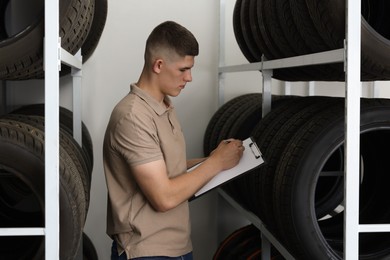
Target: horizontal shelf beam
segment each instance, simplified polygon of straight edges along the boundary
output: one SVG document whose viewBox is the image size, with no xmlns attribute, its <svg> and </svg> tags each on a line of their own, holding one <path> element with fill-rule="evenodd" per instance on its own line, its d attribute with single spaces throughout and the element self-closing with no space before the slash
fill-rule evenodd
<svg viewBox="0 0 390 260">
<path fill-rule="evenodd" d="M 0 236 L 41 236 L 45 235 L 45 229 L 43 228 L 0 228 Z"/>
<path fill-rule="evenodd" d="M 60 58 L 62 63 L 69 66 L 73 68 L 81 69 L 82 67 L 82 60 L 73 55 L 64 49 L 62 48 L 60 48 Z"/>
<path fill-rule="evenodd" d="M 224 66 L 219 68 L 219 73 L 237 72 L 250 71 L 257 71 L 269 69 L 273 69 L 304 66 L 324 64 L 344 62 L 345 52 L 344 48 L 339 49 L 317 53 L 298 56 L 280 59 L 271 60 L 246 64 L 228 66 Z"/>
<path fill-rule="evenodd" d="M 226 192 L 219 188 L 218 191 L 221 196 L 228 202 L 232 205 L 231 206 L 237 210 L 244 216 L 259 229 L 264 236 L 268 239 L 270 243 L 276 247 L 277 249 L 286 259 L 291 260 L 295 259 L 284 247 L 273 235 L 266 227 L 262 221 L 254 214 L 251 212 L 245 209 L 237 202 L 226 193 Z"/>
<path fill-rule="evenodd" d="M 390 224 L 360 224 L 359 227 L 359 232 L 372 233 L 386 232 L 390 232 Z"/>
</svg>

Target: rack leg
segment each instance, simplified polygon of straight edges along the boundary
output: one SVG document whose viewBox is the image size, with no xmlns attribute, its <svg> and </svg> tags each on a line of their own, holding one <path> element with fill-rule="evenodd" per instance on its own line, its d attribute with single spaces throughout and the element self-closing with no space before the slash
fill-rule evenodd
<svg viewBox="0 0 390 260">
<path fill-rule="evenodd" d="M 307 95 L 310 96 L 314 96 L 315 94 L 315 83 L 314 81 L 310 81 L 308 82 L 308 86 Z"/>
<path fill-rule="evenodd" d="M 291 95 L 291 82 L 287 81 L 285 81 L 284 84 L 284 95 Z"/>
<path fill-rule="evenodd" d="M 225 64 L 225 30 L 226 0 L 220 0 L 219 15 L 219 47 L 220 45 L 219 52 L 219 65 L 221 66 Z M 218 89 L 218 107 L 221 107 L 224 103 L 224 95 L 225 81 L 225 77 L 224 73 L 219 73 L 218 76 L 218 82 L 219 80 Z"/>
<path fill-rule="evenodd" d="M 60 191 L 59 186 L 59 71 L 61 63 L 59 56 L 61 44 L 61 40 L 58 36 L 59 28 L 59 0 L 45 0 L 45 27 L 44 50 L 45 92 L 45 151 L 51 151 L 45 153 L 45 259 L 55 260 L 59 260 L 59 219 L 60 215 L 59 195 Z"/>
<path fill-rule="evenodd" d="M 262 233 L 261 234 L 261 244 L 262 242 L 261 249 L 261 259 L 267 260 L 271 259 L 271 246 L 270 242 L 266 236 Z"/>
<path fill-rule="evenodd" d="M 345 121 L 346 119 L 345 132 L 345 191 L 344 236 L 344 259 L 348 259 L 353 260 L 358 259 L 359 255 L 359 179 L 360 137 L 360 105 L 361 87 L 360 78 L 361 50 L 360 46 L 361 40 L 361 0 L 354 1 L 348 0 L 346 7 L 347 12 L 346 27 L 346 59 L 345 63 L 346 67 Z"/>
<path fill-rule="evenodd" d="M 262 88 L 262 117 L 264 117 L 267 113 L 271 111 L 272 93 L 272 70 L 262 70 L 263 81 Z"/>
<path fill-rule="evenodd" d="M 82 82 L 82 72 L 80 69 L 72 68 L 73 88 L 73 135 L 74 139 L 78 142 L 81 147 L 82 143 L 82 113 L 81 115 L 82 107 L 82 86 L 81 88 Z"/>
<path fill-rule="evenodd" d="M 374 82 L 369 82 L 368 84 L 370 93 L 370 97 L 372 98 L 376 98 L 380 96 L 379 93 L 379 89 L 378 89 L 376 81 L 372 81 Z"/>
</svg>

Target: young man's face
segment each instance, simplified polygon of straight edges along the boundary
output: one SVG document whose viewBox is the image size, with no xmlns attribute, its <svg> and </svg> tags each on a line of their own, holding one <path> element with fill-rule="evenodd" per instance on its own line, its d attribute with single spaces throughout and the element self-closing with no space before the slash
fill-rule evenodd
<svg viewBox="0 0 390 260">
<path fill-rule="evenodd" d="M 187 83 L 192 81 L 191 69 L 194 65 L 194 56 L 186 56 L 182 57 L 178 57 L 173 60 L 165 61 L 164 62 L 161 68 L 160 79 L 161 92 L 165 95 L 172 96 L 174 97 L 180 94 L 181 90 L 185 88 L 186 84 Z"/>
</svg>

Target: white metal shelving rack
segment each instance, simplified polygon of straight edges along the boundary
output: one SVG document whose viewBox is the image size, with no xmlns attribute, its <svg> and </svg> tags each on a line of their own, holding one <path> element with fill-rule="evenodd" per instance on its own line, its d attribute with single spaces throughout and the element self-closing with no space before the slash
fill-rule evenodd
<svg viewBox="0 0 390 260">
<path fill-rule="evenodd" d="M 220 0 L 220 34 L 219 93 L 219 104 L 223 103 L 224 80 L 223 73 L 246 71 L 262 71 L 263 77 L 262 91 L 263 97 L 263 117 L 271 108 L 271 85 L 272 69 L 310 65 L 343 62 L 345 71 L 345 139 L 345 185 L 344 189 L 345 199 L 344 238 L 344 259 L 353 260 L 359 258 L 359 233 L 368 232 L 390 232 L 390 224 L 359 224 L 359 168 L 360 126 L 360 88 L 355 86 L 360 86 L 361 34 L 360 28 L 361 24 L 361 0 L 346 0 L 346 35 L 344 48 L 325 52 L 282 59 L 232 66 L 225 66 L 225 48 L 224 44 L 225 32 L 225 14 L 226 0 Z M 262 222 L 258 217 L 244 209 L 224 192 L 220 191 L 221 196 L 225 199 L 235 208 L 257 227 L 259 228 L 262 234 L 262 259 L 270 259 L 270 254 L 269 241 L 288 259 L 294 259 L 266 228 Z"/>
<path fill-rule="evenodd" d="M 80 52 L 75 56 L 61 48 L 61 40 L 59 37 L 59 0 L 45 0 L 45 10 L 44 65 L 45 77 L 44 81 L 45 101 L 45 198 L 45 227 L 27 228 L 0 228 L 0 236 L 45 236 L 45 259 L 55 260 L 59 260 L 59 211 L 60 207 L 59 202 L 59 71 L 61 67 L 61 63 L 71 66 L 72 70 L 73 84 L 73 125 L 74 137 L 79 144 L 81 144 L 81 72 L 82 64 Z M 80 258 L 81 250 L 79 250 L 78 258 Z"/>
</svg>

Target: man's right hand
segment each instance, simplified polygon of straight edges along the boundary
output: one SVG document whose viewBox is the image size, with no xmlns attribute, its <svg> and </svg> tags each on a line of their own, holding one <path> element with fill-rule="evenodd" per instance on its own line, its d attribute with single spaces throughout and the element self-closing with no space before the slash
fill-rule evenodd
<svg viewBox="0 0 390 260">
<path fill-rule="evenodd" d="M 235 139 L 229 139 L 221 141 L 217 148 L 211 152 L 210 157 L 216 163 L 220 165 L 221 171 L 229 169 L 237 165 L 239 162 L 243 154 L 244 149 L 245 149 L 241 140 Z"/>
</svg>

